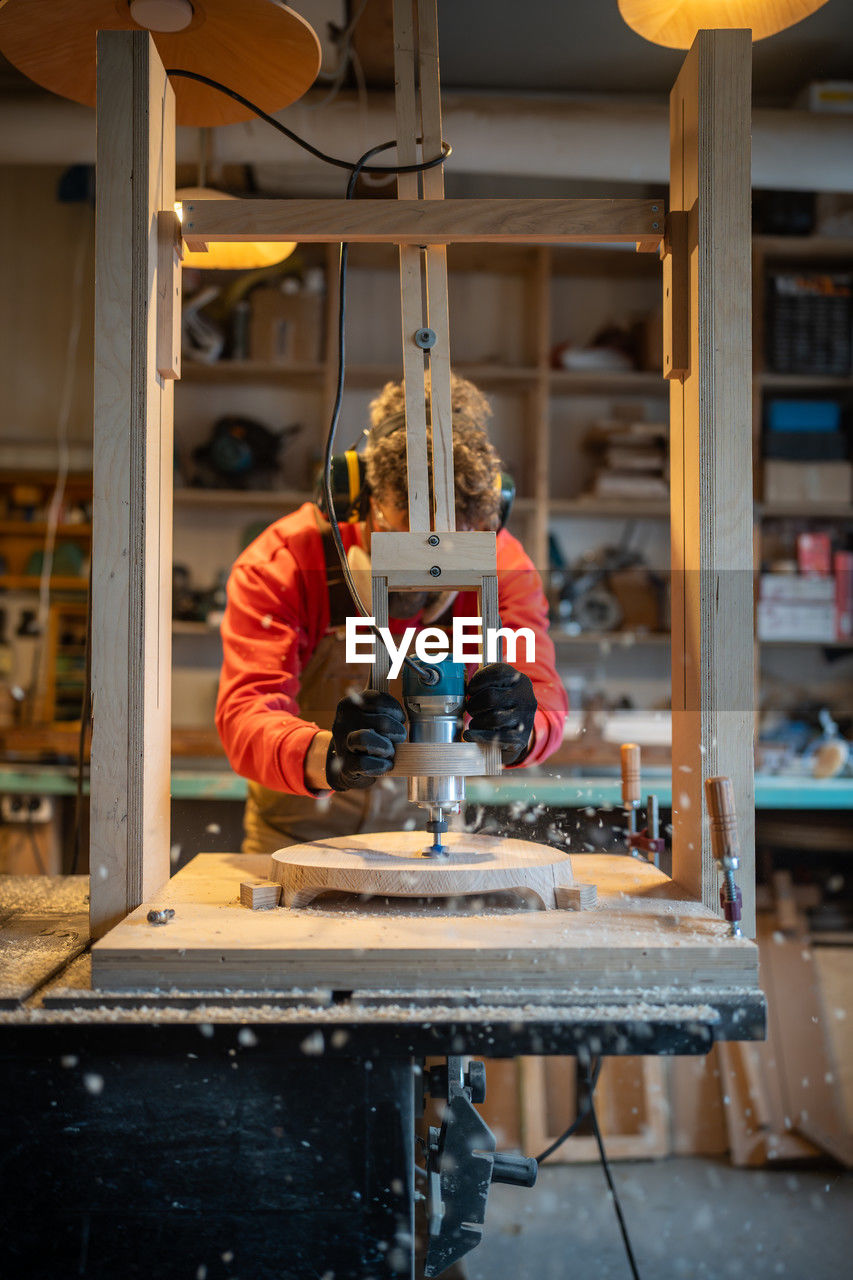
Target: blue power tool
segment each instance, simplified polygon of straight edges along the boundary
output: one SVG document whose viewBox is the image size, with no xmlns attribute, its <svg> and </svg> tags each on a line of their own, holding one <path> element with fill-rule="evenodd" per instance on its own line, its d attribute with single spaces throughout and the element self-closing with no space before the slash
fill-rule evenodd
<svg viewBox="0 0 853 1280">
<path fill-rule="evenodd" d="M 421 743 L 451 743 L 459 739 L 464 701 L 466 674 L 464 664 L 445 659 L 430 665 L 429 669 L 438 673 L 438 680 L 430 685 L 418 671 L 407 665 L 403 674 L 403 698 L 410 725 L 410 741 Z M 447 830 L 446 814 L 458 812 L 464 799 L 464 776 L 426 776 L 421 775 L 408 778 L 409 800 L 430 810 L 426 827 L 433 835 L 433 845 L 424 851 L 429 856 L 447 856 L 448 851 L 442 842 L 442 836 Z"/>
</svg>

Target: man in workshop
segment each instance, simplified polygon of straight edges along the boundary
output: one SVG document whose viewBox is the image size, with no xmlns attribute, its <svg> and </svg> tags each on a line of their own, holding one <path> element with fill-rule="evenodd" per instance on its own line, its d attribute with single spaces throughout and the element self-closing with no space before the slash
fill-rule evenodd
<svg viewBox="0 0 853 1280">
<path fill-rule="evenodd" d="M 224 655 L 215 720 L 232 768 L 249 780 L 243 852 L 259 853 L 318 838 L 415 826 L 404 779 L 383 777 L 392 767 L 396 744 L 406 738 L 405 717 L 396 685 L 387 694 L 365 689 L 370 668 L 345 663 L 345 617 L 358 614 L 344 581 L 328 522 L 317 505 L 309 503 L 275 522 L 237 558 L 229 579 L 227 607 L 221 629 Z M 469 675 L 465 705 L 468 739 L 497 740 L 504 766 L 525 766 L 545 760 L 561 741 L 568 700 L 554 665 L 554 648 L 547 634 L 547 606 L 539 577 L 520 543 L 503 528 L 496 539 L 501 627 L 530 627 L 535 635 L 535 661 L 528 661 L 524 643 L 519 643 L 515 666 L 494 662 Z M 372 532 L 408 529 L 404 390 L 391 382 L 372 403 L 365 452 L 366 485 L 361 504 L 363 518 L 339 527 L 363 599 L 369 600 L 369 552 Z M 500 462 L 485 429 L 490 405 L 472 383 L 453 375 L 452 414 L 457 528 L 472 530 L 498 529 L 500 503 Z M 412 625 L 450 626 L 453 617 L 478 617 L 476 590 L 429 593 L 392 592 L 389 597 L 390 630 L 395 634 Z"/>
</svg>

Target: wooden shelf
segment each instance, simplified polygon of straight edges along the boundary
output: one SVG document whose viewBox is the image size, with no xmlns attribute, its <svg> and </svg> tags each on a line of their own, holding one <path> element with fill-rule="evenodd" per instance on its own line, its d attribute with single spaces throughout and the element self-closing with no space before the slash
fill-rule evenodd
<svg viewBox="0 0 853 1280">
<path fill-rule="evenodd" d="M 550 369 L 548 374 L 551 395 L 576 394 L 614 395 L 635 394 L 668 395 L 668 384 L 660 373 L 645 371 L 616 371 L 589 372 Z"/>
<path fill-rule="evenodd" d="M 29 536 L 41 539 L 46 535 L 48 526 L 46 521 L 0 520 L 0 535 Z M 77 538 L 89 540 L 92 534 L 92 526 L 88 524 L 63 524 L 56 527 L 55 534 L 56 538 Z"/>
<path fill-rule="evenodd" d="M 792 236 L 777 236 L 755 235 L 753 239 L 754 248 L 765 257 L 798 260 L 845 258 L 853 257 L 853 237 Z"/>
<path fill-rule="evenodd" d="M 40 577 L 29 575 L 1 575 L 0 580 L 0 589 L 13 590 L 38 590 L 40 586 Z M 51 590 L 58 591 L 73 591 L 86 592 L 89 580 L 85 577 L 62 577 L 53 575 L 50 579 Z"/>
<path fill-rule="evenodd" d="M 853 387 L 853 376 L 808 374 L 797 374 L 766 372 L 759 372 L 754 375 L 756 382 L 765 390 L 845 390 Z"/>
<path fill-rule="evenodd" d="M 219 636 L 219 628 L 211 626 L 203 621 L 196 621 L 173 619 L 171 626 L 173 635 L 200 636 Z"/>
<path fill-rule="evenodd" d="M 636 646 L 669 647 L 671 640 L 670 634 L 665 632 L 650 632 L 630 630 L 618 630 L 610 632 L 589 631 L 576 634 L 563 631 L 552 627 L 549 634 L 555 645 L 586 646 L 593 646 L 629 649 Z"/>
<path fill-rule="evenodd" d="M 304 386 L 321 388 L 327 370 L 324 364 L 294 364 L 288 365 L 246 360 L 221 360 L 212 364 L 184 361 L 182 365 L 181 382 L 190 383 L 254 382 L 288 382 Z"/>
<path fill-rule="evenodd" d="M 542 371 L 535 366 L 514 365 L 480 364 L 458 361 L 453 366 L 455 372 L 483 387 L 532 386 L 539 378 Z M 387 382 L 399 380 L 402 372 L 399 364 L 388 363 L 372 365 L 348 364 L 346 370 L 346 385 L 350 387 L 378 389 Z"/>
<path fill-rule="evenodd" d="M 758 516 L 763 519 L 801 518 L 812 519 L 853 519 L 853 504 L 827 503 L 777 503 L 771 504 L 757 503 L 755 509 Z"/>
<path fill-rule="evenodd" d="M 670 512 L 669 502 L 665 501 L 632 501 L 628 500 L 617 502 L 608 500 L 589 498 L 571 498 L 569 499 L 551 499 L 548 504 L 550 512 L 556 516 L 572 516 L 596 518 L 605 517 L 626 520 L 639 518 L 668 519 Z"/>
<path fill-rule="evenodd" d="M 240 490 L 189 488 L 175 488 L 174 493 L 174 505 L 184 507 L 207 508 L 246 508 L 285 512 L 312 499 L 312 493 L 306 490 Z"/>
<path fill-rule="evenodd" d="M 758 644 L 762 647 L 803 647 L 839 649 L 853 649 L 853 640 L 830 640 L 792 639 L 759 639 Z"/>
</svg>

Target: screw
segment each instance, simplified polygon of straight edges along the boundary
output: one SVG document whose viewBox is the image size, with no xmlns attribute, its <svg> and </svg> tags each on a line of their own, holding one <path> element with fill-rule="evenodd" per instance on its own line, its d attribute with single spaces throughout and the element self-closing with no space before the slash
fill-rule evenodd
<svg viewBox="0 0 853 1280">
<path fill-rule="evenodd" d="M 441 570 L 439 566 L 434 565 L 429 568 L 430 575 L 434 577 L 439 577 L 441 574 Z"/>
<path fill-rule="evenodd" d="M 414 336 L 415 343 L 423 350 L 428 350 L 434 346 L 437 340 L 435 332 L 431 328 L 425 327 L 417 330 Z"/>
<path fill-rule="evenodd" d="M 174 917 L 175 913 L 174 909 L 168 908 L 162 909 L 153 909 L 148 912 L 147 917 L 148 923 L 155 925 L 165 925 L 168 921 Z"/>
<path fill-rule="evenodd" d="M 654 222 L 653 224 L 652 222 L 652 229 L 656 231 L 660 229 L 659 223 L 658 222 Z"/>
<path fill-rule="evenodd" d="M 431 534 L 427 539 L 428 543 L 431 547 L 435 547 L 440 544 L 440 540 L 439 536 L 435 534 Z"/>
<path fill-rule="evenodd" d="M 655 204 L 651 206 L 651 210 L 654 214 L 659 212 L 659 205 Z"/>
</svg>

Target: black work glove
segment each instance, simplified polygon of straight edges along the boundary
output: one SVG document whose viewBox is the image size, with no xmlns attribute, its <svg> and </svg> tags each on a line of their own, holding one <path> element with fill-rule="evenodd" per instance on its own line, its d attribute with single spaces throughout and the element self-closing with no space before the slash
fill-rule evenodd
<svg viewBox="0 0 853 1280">
<path fill-rule="evenodd" d="M 504 663 L 493 663 L 483 667 L 476 672 L 467 685 L 464 710 L 472 717 L 464 735 L 465 740 L 486 742 L 497 741 L 500 746 L 502 762 L 506 764 L 518 764 L 525 758 L 538 704 L 531 681 L 527 675 Z"/>
<path fill-rule="evenodd" d="M 393 765 L 396 743 L 407 740 L 407 732 L 403 708 L 391 695 L 368 689 L 344 698 L 338 703 L 326 763 L 327 782 L 334 790 L 367 789 L 373 785 L 377 777 L 389 771 Z"/>
</svg>

